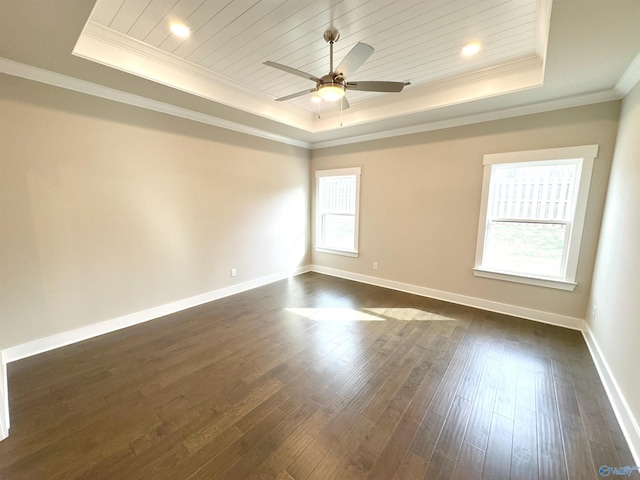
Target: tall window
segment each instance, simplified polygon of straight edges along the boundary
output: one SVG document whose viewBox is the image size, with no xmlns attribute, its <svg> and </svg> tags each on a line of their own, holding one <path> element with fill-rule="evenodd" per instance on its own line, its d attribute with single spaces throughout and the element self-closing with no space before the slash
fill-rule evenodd
<svg viewBox="0 0 640 480">
<path fill-rule="evenodd" d="M 358 226 L 359 192 L 361 167 L 340 169 L 316 171 L 316 250 L 325 252 L 351 256 L 358 256 Z"/>
<path fill-rule="evenodd" d="M 597 154 L 598 145 L 488 155 L 484 156 L 484 178 L 476 262 L 475 275 L 569 290 L 574 290 L 580 244 L 593 162 Z"/>
</svg>

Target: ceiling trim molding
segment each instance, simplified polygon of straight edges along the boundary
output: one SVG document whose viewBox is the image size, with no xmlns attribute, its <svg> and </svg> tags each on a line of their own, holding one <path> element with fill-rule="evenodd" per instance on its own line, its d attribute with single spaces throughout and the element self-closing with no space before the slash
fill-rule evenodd
<svg viewBox="0 0 640 480">
<path fill-rule="evenodd" d="M 310 148 L 310 143 L 266 131 L 191 110 L 144 97 L 58 73 L 24 64 L 0 57 L 0 73 L 6 74 L 105 99 L 170 115 L 229 130 L 308 149 Z"/>
<path fill-rule="evenodd" d="M 538 19 L 537 26 L 536 49 L 536 53 L 542 60 L 543 66 L 542 68 L 544 77 L 544 72 L 546 64 L 546 59 L 548 47 L 548 41 L 553 0 L 538 0 Z"/>
<path fill-rule="evenodd" d="M 289 126 L 295 127 L 311 134 L 329 132 L 343 126 L 363 125 L 409 114 L 424 112 L 471 101 L 540 86 L 543 80 L 544 56 L 531 55 L 445 79 L 404 90 L 401 99 L 392 94 L 355 104 L 345 112 L 338 108 L 324 109 L 321 117 L 315 118 L 317 114 L 283 102 L 275 102 L 272 97 L 264 94 L 257 94 L 247 87 L 232 81 L 215 72 L 123 34 L 108 27 L 88 20 L 73 50 L 73 55 L 128 73 Z"/>
<path fill-rule="evenodd" d="M 459 117 L 403 128 L 333 140 L 318 142 L 312 142 L 310 148 L 314 150 L 365 142 L 449 128 L 533 114 L 611 101 L 620 99 L 621 95 L 614 89 L 601 91 L 523 106 L 502 109 L 490 112 Z"/>
<path fill-rule="evenodd" d="M 0 73 L 6 74 L 130 105 L 183 118 L 205 124 L 311 150 L 340 146 L 438 130 L 448 128 L 545 112 L 621 99 L 623 95 L 618 88 L 528 105 L 497 110 L 490 112 L 459 117 L 391 130 L 333 140 L 318 142 L 307 142 L 273 133 L 184 108 L 172 105 L 65 75 L 24 64 L 0 57 Z M 639 55 L 629 68 L 623 77 L 630 71 L 635 72 L 640 64 Z"/>
<path fill-rule="evenodd" d="M 640 54 L 639 52 L 620 78 L 615 87 L 616 92 L 622 97 L 626 96 L 629 92 L 640 80 Z"/>
<path fill-rule="evenodd" d="M 73 55 L 161 84 L 256 115 L 310 132 L 314 129 L 313 114 L 286 103 L 275 103 L 272 97 L 258 94 L 207 69 L 182 59 L 104 26 L 88 20 L 73 50 Z"/>
<path fill-rule="evenodd" d="M 339 112 L 323 116 L 317 123 L 318 127 L 315 132 L 323 132 L 335 129 L 337 124 L 341 124 L 347 127 L 365 124 L 409 114 L 420 113 L 459 104 L 537 87 L 542 85 L 542 60 L 535 56 L 530 56 L 504 64 L 495 66 L 449 79 L 429 84 L 409 90 L 400 97 L 384 97 L 370 103 L 341 116 Z"/>
</svg>

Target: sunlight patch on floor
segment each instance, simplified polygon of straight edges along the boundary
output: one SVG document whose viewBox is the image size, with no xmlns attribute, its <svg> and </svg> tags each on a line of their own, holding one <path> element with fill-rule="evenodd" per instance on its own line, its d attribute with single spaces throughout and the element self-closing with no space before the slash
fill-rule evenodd
<svg viewBox="0 0 640 480">
<path fill-rule="evenodd" d="M 430 312 L 413 308 L 363 308 L 363 310 L 380 316 L 384 318 L 390 318 L 398 320 L 411 321 L 456 321 L 456 319 Z"/>
<path fill-rule="evenodd" d="M 364 308 L 359 310 L 348 308 L 286 308 L 286 310 L 314 321 L 333 321 L 337 322 L 346 321 L 384 321 L 390 319 L 404 321 L 455 321 L 456 319 L 425 311 L 413 308 Z"/>
<path fill-rule="evenodd" d="M 384 319 L 358 310 L 347 308 L 286 308 L 287 311 L 294 313 L 314 321 L 384 321 Z"/>
</svg>

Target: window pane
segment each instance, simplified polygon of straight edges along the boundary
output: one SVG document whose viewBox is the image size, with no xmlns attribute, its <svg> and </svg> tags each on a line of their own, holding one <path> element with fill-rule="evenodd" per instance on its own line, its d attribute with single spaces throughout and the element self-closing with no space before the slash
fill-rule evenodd
<svg viewBox="0 0 640 480">
<path fill-rule="evenodd" d="M 545 276 L 558 277 L 561 273 L 565 236 L 566 224 L 514 223 L 510 222 L 492 222 L 488 225 L 487 238 L 483 267 L 508 272 L 531 274 Z"/>
<path fill-rule="evenodd" d="M 342 175 L 332 175 L 318 178 L 318 193 L 317 202 L 318 228 L 317 247 L 352 252 L 357 251 L 356 238 L 356 214 L 358 182 L 358 175 L 354 174 Z"/>
<path fill-rule="evenodd" d="M 563 163 L 552 165 L 519 165 L 509 164 L 493 166 L 491 182 L 493 191 L 492 206 L 489 213 L 491 218 L 530 219 L 551 220 L 570 220 L 573 214 L 574 188 L 576 169 L 576 163 Z"/>
<path fill-rule="evenodd" d="M 321 212 L 342 213 L 355 214 L 356 194 L 356 175 L 349 176 L 329 177 L 321 178 L 320 185 L 321 191 L 319 208 Z"/>
<path fill-rule="evenodd" d="M 329 248 L 334 248 L 344 250 L 353 250 L 355 245 L 355 217 L 350 215 L 324 214 L 323 217 L 323 246 Z"/>
</svg>

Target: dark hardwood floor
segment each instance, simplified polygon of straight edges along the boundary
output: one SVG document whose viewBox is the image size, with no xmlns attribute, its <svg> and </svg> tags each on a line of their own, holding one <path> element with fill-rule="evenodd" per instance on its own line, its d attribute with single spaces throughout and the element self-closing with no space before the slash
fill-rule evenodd
<svg viewBox="0 0 640 480">
<path fill-rule="evenodd" d="M 490 479 L 597 480 L 599 467 L 635 465 L 582 337 L 578 332 L 316 274 L 306 274 L 170 316 L 9 364 L 11 436 L 0 443 L 0 476 L 3 480 L 24 479 L 323 479 Z"/>
</svg>

